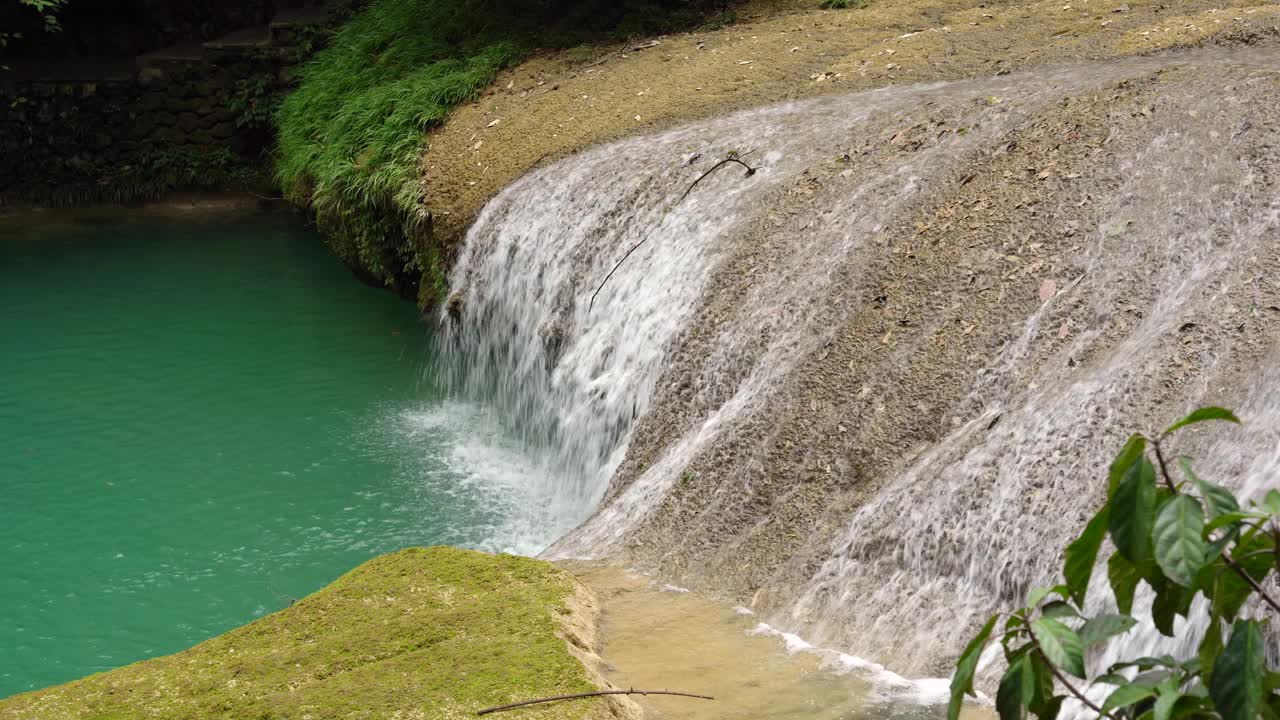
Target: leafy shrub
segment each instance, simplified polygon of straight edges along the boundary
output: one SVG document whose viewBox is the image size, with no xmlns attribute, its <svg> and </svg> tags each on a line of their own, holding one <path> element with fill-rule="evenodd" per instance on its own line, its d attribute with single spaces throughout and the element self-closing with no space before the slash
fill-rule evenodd
<svg viewBox="0 0 1280 720">
<path fill-rule="evenodd" d="M 1165 720 L 1199 719 L 1248 720 L 1280 717 L 1280 673 L 1267 666 L 1262 622 L 1251 618 L 1253 605 L 1280 614 L 1280 605 L 1263 589 L 1270 574 L 1280 568 L 1280 492 L 1271 489 L 1260 503 L 1245 505 L 1228 489 L 1196 475 L 1188 458 L 1178 458 L 1178 471 L 1170 469 L 1168 439 L 1178 430 L 1195 423 L 1214 420 L 1240 422 L 1230 411 L 1214 407 L 1198 409 L 1154 438 L 1133 435 L 1110 466 L 1107 499 L 1080 536 L 1066 548 L 1062 585 L 1032 590 L 1023 609 L 991 617 L 962 653 L 952 680 L 948 720 L 957 720 L 964 695 L 973 694 L 973 677 L 982 651 L 995 633 L 999 638 L 1007 665 L 995 702 L 1001 720 L 1022 720 L 1028 713 L 1044 720 L 1055 719 L 1066 696 L 1058 691 L 1060 686 L 1096 716 L 1112 719 Z M 1070 678 L 1087 679 L 1085 651 L 1135 627 L 1134 596 L 1140 584 L 1147 584 L 1154 596 L 1149 615 L 1158 631 L 1173 638 L 1189 626 L 1175 627 L 1175 617 L 1190 617 L 1194 598 L 1203 596 L 1209 617 L 1204 635 L 1191 657 L 1143 657 L 1113 664 L 1091 682 L 1111 688 L 1101 706 L 1091 700 Z M 1105 565 L 1118 612 L 1085 616 L 1086 593 L 1104 540 L 1108 535 L 1115 548 Z M 1183 638 L 1188 648 L 1195 638 Z"/>
</svg>

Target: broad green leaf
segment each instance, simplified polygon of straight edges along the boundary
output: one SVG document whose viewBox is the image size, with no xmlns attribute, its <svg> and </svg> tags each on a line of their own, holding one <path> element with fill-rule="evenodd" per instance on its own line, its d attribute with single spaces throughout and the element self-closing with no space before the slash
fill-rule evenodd
<svg viewBox="0 0 1280 720">
<path fill-rule="evenodd" d="M 1200 662 L 1201 677 L 1206 678 L 1212 677 L 1214 667 L 1217 659 L 1223 648 L 1222 634 L 1219 620 L 1217 616 L 1212 616 L 1207 626 L 1198 649 L 1198 658 Z"/>
<path fill-rule="evenodd" d="M 1235 570 L 1227 569 L 1217 576 L 1212 599 L 1213 612 L 1230 622 L 1234 620 L 1241 607 L 1253 592 L 1252 587 Z M 1273 556 L 1268 554 L 1253 554 L 1272 549 L 1273 542 L 1266 534 L 1250 532 L 1240 539 L 1232 551 L 1231 555 L 1241 569 L 1256 581 L 1261 582 L 1272 568 Z"/>
<path fill-rule="evenodd" d="M 1238 501 L 1232 493 L 1224 487 L 1198 477 L 1192 468 L 1190 459 L 1182 456 L 1179 460 L 1185 476 L 1192 481 L 1205 500 L 1208 517 L 1212 519 L 1224 514 L 1239 511 Z"/>
<path fill-rule="evenodd" d="M 1043 606 L 1041 610 L 1041 617 L 1057 619 L 1066 617 L 1071 618 L 1079 617 L 1078 612 L 1068 603 L 1064 601 L 1054 601 Z"/>
<path fill-rule="evenodd" d="M 1060 712 L 1062 704 L 1066 696 L 1062 695 L 1052 696 L 1046 701 L 1038 706 L 1034 711 L 1038 720 L 1056 720 Z"/>
<path fill-rule="evenodd" d="M 1032 701 L 1035 691 L 1035 679 L 1033 670 L 1027 655 L 1022 655 L 1010 663 L 998 687 L 996 705 L 1001 720 L 1022 720 L 1025 716 L 1027 707 Z"/>
<path fill-rule="evenodd" d="M 1179 663 L 1170 655 L 1165 655 L 1161 656 L 1143 656 L 1134 660 L 1118 662 L 1111 665 L 1108 669 L 1109 674 L 1125 668 L 1136 667 L 1141 671 L 1145 671 L 1152 668 L 1175 668 L 1179 667 Z"/>
<path fill-rule="evenodd" d="M 1254 720 L 1263 702 L 1263 688 L 1265 664 L 1262 634 L 1256 621 L 1242 620 L 1234 624 L 1230 639 L 1215 663 L 1208 690 L 1223 720 Z"/>
<path fill-rule="evenodd" d="M 1219 407 L 1204 407 L 1194 411 L 1169 427 L 1164 434 L 1168 435 L 1186 426 L 1196 423 L 1215 420 L 1220 420 L 1240 424 L 1240 420 L 1229 410 Z"/>
<path fill-rule="evenodd" d="M 1078 606 L 1083 607 L 1088 587 L 1097 558 L 1098 551 L 1106 534 L 1109 521 L 1109 505 L 1104 505 L 1089 522 L 1081 536 L 1066 547 L 1063 573 L 1071 596 Z"/>
<path fill-rule="evenodd" d="M 1127 707 L 1154 695 L 1154 689 L 1131 684 L 1127 684 L 1119 687 L 1108 696 L 1102 707 L 1104 712 L 1109 712 L 1110 710 Z"/>
<path fill-rule="evenodd" d="M 1280 515 L 1280 491 L 1273 489 L 1268 491 L 1264 499 L 1262 506 L 1272 515 Z"/>
<path fill-rule="evenodd" d="M 1135 684 L 1154 689 L 1174 675 L 1173 671 L 1164 667 L 1154 669 L 1141 673 L 1134 678 L 1132 682 Z"/>
<path fill-rule="evenodd" d="M 1033 587 L 1029 592 L 1026 601 L 1026 608 L 1032 609 L 1038 606 L 1053 590 L 1047 587 Z"/>
<path fill-rule="evenodd" d="M 1182 697 L 1182 693 L 1178 691 L 1176 679 L 1172 678 L 1161 684 L 1157 690 L 1157 697 L 1153 708 L 1154 720 L 1169 720 L 1175 703 Z"/>
<path fill-rule="evenodd" d="M 1189 604 L 1189 598 L 1190 592 L 1181 586 L 1167 580 L 1155 588 L 1156 597 L 1153 602 L 1151 611 L 1152 619 L 1158 631 L 1169 637 L 1174 637 L 1175 619 L 1178 614 L 1185 615 L 1185 609 Z"/>
<path fill-rule="evenodd" d="M 1135 592 L 1140 578 L 1140 574 L 1137 568 L 1119 553 L 1113 553 L 1108 562 L 1108 577 L 1118 608 L 1121 613 L 1127 614 L 1131 612 Z"/>
<path fill-rule="evenodd" d="M 1156 560 L 1167 577 L 1184 587 L 1190 587 L 1197 573 L 1206 562 L 1208 547 L 1202 537 L 1204 526 L 1203 511 L 1199 501 L 1187 495 L 1178 495 L 1167 504 L 1156 518 L 1153 533 Z"/>
<path fill-rule="evenodd" d="M 1206 530 L 1211 532 L 1225 526 L 1234 524 L 1247 519 L 1264 520 L 1268 518 L 1265 514 L 1249 511 L 1238 511 L 1236 512 L 1228 512 L 1213 518 L 1206 526 Z"/>
<path fill-rule="evenodd" d="M 1109 529 L 1113 542 L 1120 553 L 1136 566 L 1141 567 L 1152 555 L 1151 533 L 1153 528 L 1156 493 L 1155 488 L 1155 471 L 1149 460 L 1144 457 L 1139 459 L 1123 477 L 1113 499 L 1109 519 Z"/>
<path fill-rule="evenodd" d="M 1079 630 L 1079 635 L 1082 645 L 1087 648 L 1105 641 L 1110 638 L 1124 633 L 1136 625 L 1136 621 L 1128 615 L 1112 614 L 1103 614 L 1087 620 Z"/>
<path fill-rule="evenodd" d="M 1134 464 L 1142 457 L 1145 450 L 1146 440 L 1142 435 L 1134 434 L 1128 440 L 1111 464 L 1109 468 L 1108 501 L 1112 499 L 1122 479 Z"/>
<path fill-rule="evenodd" d="M 1202 717 L 1211 715 L 1212 707 L 1211 702 L 1205 697 L 1199 696 L 1189 692 L 1176 700 L 1169 717 L 1172 720 L 1190 716 Z"/>
<path fill-rule="evenodd" d="M 1033 636 L 1039 644 L 1042 651 L 1049 661 L 1061 669 L 1077 677 L 1086 678 L 1083 659 L 1083 647 L 1077 633 L 1057 620 L 1041 618 L 1032 622 L 1030 628 Z"/>
<path fill-rule="evenodd" d="M 977 635 L 971 640 L 962 653 L 957 663 L 957 667 L 950 684 L 951 694 L 948 710 L 948 720 L 958 720 L 964 696 L 973 692 L 973 678 L 979 658 L 990 636 L 998 617 L 993 615 L 985 624 Z"/>
</svg>

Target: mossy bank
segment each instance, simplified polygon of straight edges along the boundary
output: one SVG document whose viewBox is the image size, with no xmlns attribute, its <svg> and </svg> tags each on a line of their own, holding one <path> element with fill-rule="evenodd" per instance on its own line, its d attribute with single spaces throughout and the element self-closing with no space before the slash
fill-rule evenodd
<svg viewBox="0 0 1280 720">
<path fill-rule="evenodd" d="M 138 663 L 59 686 L 0 700 L 0 718 L 7 720 L 140 720 L 144 718 L 309 718 L 428 718 L 435 719 L 473 717 L 480 708 L 531 698 L 596 690 L 593 648 L 594 603 L 585 589 L 555 565 L 527 558 L 437 547 L 408 549 L 373 559 L 290 607 L 177 654 Z M 571 720 L 632 715 L 635 707 L 625 700 L 602 698 L 528 708 L 521 717 Z"/>
</svg>

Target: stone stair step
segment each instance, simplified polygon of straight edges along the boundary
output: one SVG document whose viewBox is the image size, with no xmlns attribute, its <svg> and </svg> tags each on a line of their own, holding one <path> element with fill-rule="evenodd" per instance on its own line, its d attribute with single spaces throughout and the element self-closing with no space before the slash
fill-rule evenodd
<svg viewBox="0 0 1280 720">
<path fill-rule="evenodd" d="M 204 49 L 199 42 L 187 42 L 138 56 L 136 60 L 136 66 L 140 69 L 154 68 L 159 69 L 176 65 L 191 65 L 199 63 L 204 59 Z"/>
<path fill-rule="evenodd" d="M 261 48 L 270 46 L 270 33 L 268 28 L 264 26 L 255 26 L 234 31 L 218 38 L 203 43 L 204 48 L 210 50 L 237 50 Z"/>
</svg>

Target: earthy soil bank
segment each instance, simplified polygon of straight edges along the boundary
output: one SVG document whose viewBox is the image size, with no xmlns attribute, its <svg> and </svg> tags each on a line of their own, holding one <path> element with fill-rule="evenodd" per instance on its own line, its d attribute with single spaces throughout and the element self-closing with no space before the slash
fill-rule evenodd
<svg viewBox="0 0 1280 720">
<path fill-rule="evenodd" d="M 1055 0 L 1051 2 L 979 2 L 972 0 L 873 0 L 866 8 L 825 11 L 812 0 L 755 0 L 739 9 L 739 23 L 718 29 L 540 55 L 502 74 L 481 99 L 457 109 L 445 124 L 429 134 L 422 160 L 422 180 L 437 234 L 447 242 L 455 242 L 487 200 L 533 166 L 609 140 L 765 103 L 895 85 L 986 76 L 1048 64 L 1107 59 L 1204 44 L 1258 39 L 1280 31 L 1280 4 L 1250 0 L 1161 2 L 1149 0 Z"/>
</svg>

